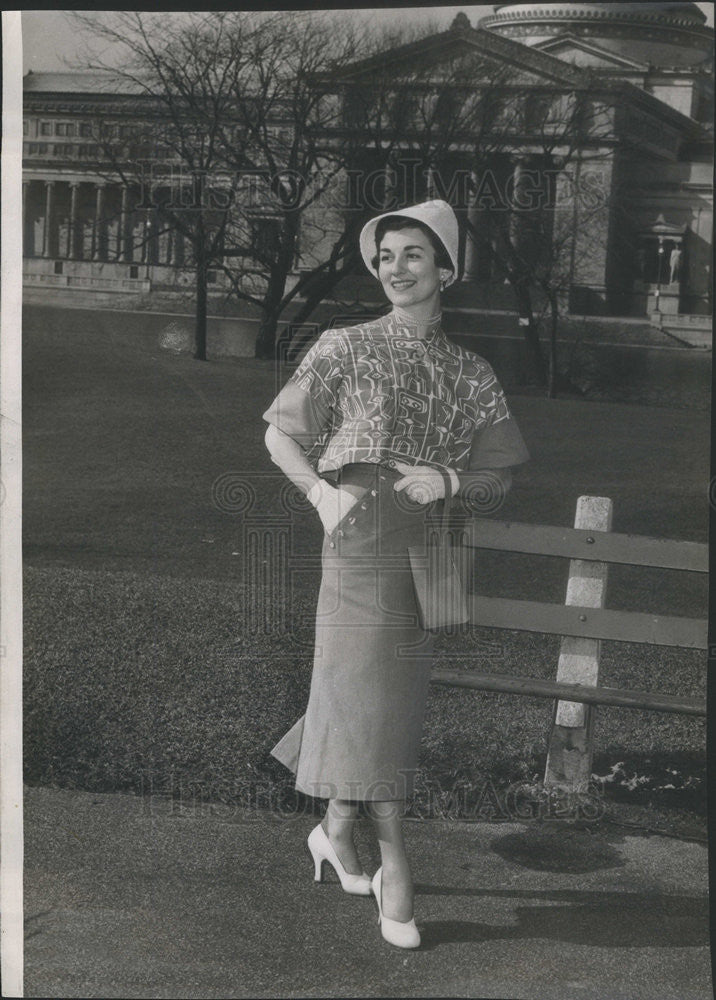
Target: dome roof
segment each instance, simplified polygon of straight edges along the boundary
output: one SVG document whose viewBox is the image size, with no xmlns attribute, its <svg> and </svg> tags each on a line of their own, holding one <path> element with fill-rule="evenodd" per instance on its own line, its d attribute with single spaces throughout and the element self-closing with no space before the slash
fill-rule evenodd
<svg viewBox="0 0 716 1000">
<path fill-rule="evenodd" d="M 677 14 L 702 25 L 706 20 L 706 16 L 694 2 L 656 2 L 647 4 L 634 2 L 613 2 L 609 3 L 597 3 L 579 4 L 583 7 L 603 8 L 604 13 L 622 14 L 627 13 L 652 14 L 656 16 L 667 14 Z M 505 3 L 493 5 L 495 13 L 506 8 L 519 7 L 533 7 L 537 8 L 555 5 L 543 4 Z"/>
<path fill-rule="evenodd" d="M 494 13 L 479 20 L 479 27 L 510 37 L 527 45 L 543 44 L 563 33 L 581 37 L 625 57 L 667 68 L 702 65 L 711 58 L 713 46 L 713 30 L 705 26 L 706 16 L 695 3 L 640 2 L 566 3 L 554 2 L 494 4 Z"/>
</svg>

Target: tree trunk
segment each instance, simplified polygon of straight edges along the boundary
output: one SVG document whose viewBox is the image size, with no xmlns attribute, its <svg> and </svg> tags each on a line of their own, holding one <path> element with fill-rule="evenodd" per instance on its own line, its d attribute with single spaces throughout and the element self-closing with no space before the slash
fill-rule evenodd
<svg viewBox="0 0 716 1000">
<path fill-rule="evenodd" d="M 513 285 L 517 302 L 519 315 L 519 323 L 532 356 L 534 370 L 541 385 L 546 386 L 548 381 L 547 376 L 547 370 L 532 309 L 529 287 L 520 283 Z"/>
<path fill-rule="evenodd" d="M 207 268 L 203 259 L 198 262 L 196 270 L 196 298 L 195 321 L 195 349 L 193 357 L 198 360 L 207 360 Z"/>
<path fill-rule="evenodd" d="M 281 305 L 285 283 L 285 276 L 278 274 L 275 269 L 270 275 L 268 285 L 263 303 L 259 328 L 255 344 L 255 358 L 265 360 L 276 359 L 276 337 L 279 318 L 281 314 Z"/>
<path fill-rule="evenodd" d="M 276 355 L 276 334 L 288 277 L 295 255 L 296 241 L 300 217 L 298 212 L 290 209 L 285 212 L 278 251 L 269 272 L 268 283 L 264 298 L 260 324 L 255 346 L 255 358 L 260 359 L 274 359 Z"/>
<path fill-rule="evenodd" d="M 344 276 L 352 272 L 357 258 L 357 252 L 346 255 L 340 266 L 319 275 L 312 274 L 299 282 L 304 301 L 298 308 L 291 320 L 294 329 L 299 328 L 308 321 L 315 310 L 329 295 Z M 292 337 L 289 356 L 295 355 L 301 349 L 302 343 L 295 343 Z"/>
<path fill-rule="evenodd" d="M 268 308 L 264 307 L 262 311 L 260 323 L 255 345 L 255 358 L 265 360 L 275 359 L 276 354 L 276 334 L 278 322 L 278 312 L 273 308 Z"/>
<path fill-rule="evenodd" d="M 558 377 L 557 370 L 557 342 L 558 320 L 558 305 L 556 296 L 552 290 L 548 294 L 550 309 L 550 339 L 548 398 L 556 398 Z"/>
</svg>

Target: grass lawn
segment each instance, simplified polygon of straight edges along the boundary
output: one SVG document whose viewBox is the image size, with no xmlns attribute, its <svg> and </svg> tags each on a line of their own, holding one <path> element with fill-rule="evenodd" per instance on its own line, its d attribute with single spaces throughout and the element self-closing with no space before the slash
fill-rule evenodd
<svg viewBox="0 0 716 1000">
<path fill-rule="evenodd" d="M 271 364 L 249 360 L 194 361 L 158 347 L 167 317 L 27 307 L 24 330 L 25 753 L 27 781 L 93 789 L 155 790 L 264 802 L 285 786 L 288 774 L 267 752 L 304 709 L 311 669 L 311 640 L 321 532 L 315 513 L 292 507 L 281 475 L 264 453 L 262 413 L 278 389 Z M 533 459 L 516 473 L 514 488 L 496 517 L 537 523 L 572 524 L 577 496 L 590 493 L 613 498 L 615 531 L 706 541 L 709 422 L 705 411 L 539 398 L 515 393 L 510 400 Z M 441 787 L 488 778 L 501 785 L 542 774 L 553 703 L 536 699 L 433 688 L 423 740 L 423 774 Z M 597 716 L 595 773 L 613 776 L 609 795 L 704 812 L 704 721 L 696 718 L 602 708 Z M 558 638 L 477 628 L 459 639 L 440 638 L 438 664 L 552 678 L 556 670 Z M 603 684 L 705 696 L 705 654 L 604 642 L 601 677 Z M 614 567 L 609 572 L 608 607 L 702 617 L 706 606 L 706 582 L 682 574 Z M 563 560 L 480 554 L 476 565 L 480 589 L 486 592 L 563 602 L 568 566 Z M 281 553 L 252 551 L 251 531 L 284 524 L 294 584 L 284 588 L 270 568 Z"/>
</svg>

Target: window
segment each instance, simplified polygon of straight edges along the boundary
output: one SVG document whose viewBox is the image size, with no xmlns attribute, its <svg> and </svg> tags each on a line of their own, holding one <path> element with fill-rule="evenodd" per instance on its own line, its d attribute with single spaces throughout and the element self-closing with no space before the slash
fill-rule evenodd
<svg viewBox="0 0 716 1000">
<path fill-rule="evenodd" d="M 54 156 L 71 156 L 73 152 L 73 145 L 70 143 L 63 144 L 54 144 Z"/>
<path fill-rule="evenodd" d="M 360 127 L 369 121 L 371 116 L 375 111 L 375 98 L 369 87 L 353 84 L 345 92 L 343 108 L 344 124 L 352 128 Z"/>
<path fill-rule="evenodd" d="M 40 135 L 47 136 L 52 134 L 52 122 L 40 122 Z"/>
<path fill-rule="evenodd" d="M 279 219 L 275 218 L 251 219 L 252 242 L 260 259 L 274 258 L 278 250 L 281 224 Z"/>
<path fill-rule="evenodd" d="M 54 273 L 57 275 L 63 275 L 63 261 L 54 261 Z"/>
<path fill-rule="evenodd" d="M 459 121 L 460 112 L 462 107 L 462 103 L 454 89 L 444 84 L 442 89 L 438 92 L 435 103 L 433 112 L 435 123 L 440 127 L 447 129 L 454 128 Z"/>
<path fill-rule="evenodd" d="M 27 120 L 23 120 L 23 135 L 26 136 L 29 134 L 29 124 Z"/>
<path fill-rule="evenodd" d="M 540 131 L 549 120 L 552 104 L 552 99 L 551 95 L 541 92 L 536 92 L 531 94 L 526 98 L 524 111 L 525 125 L 527 129 Z"/>
<path fill-rule="evenodd" d="M 82 137 L 92 137 L 92 127 L 90 123 L 79 123 L 79 135 Z"/>
<path fill-rule="evenodd" d="M 123 150 L 124 155 L 131 158 L 142 159 L 148 160 L 152 159 L 154 154 L 153 143 L 149 142 L 137 142 L 124 145 Z"/>
<path fill-rule="evenodd" d="M 406 88 L 396 91 L 392 97 L 389 110 L 389 121 L 392 128 L 398 133 L 413 126 L 417 112 L 417 100 L 415 94 Z"/>
<path fill-rule="evenodd" d="M 213 284 L 217 282 L 217 274 L 216 270 L 207 270 L 207 284 Z"/>
<path fill-rule="evenodd" d="M 484 93 L 480 102 L 480 115 L 482 127 L 488 130 L 500 125 L 504 119 L 505 113 L 507 107 L 504 95 L 489 91 Z"/>
<path fill-rule="evenodd" d="M 62 123 L 58 122 L 55 126 L 55 135 L 60 136 L 70 136 L 74 135 L 74 127 L 73 123 Z"/>
<path fill-rule="evenodd" d="M 129 270 L 129 278 L 135 279 L 139 277 L 139 269 L 138 265 L 130 265 Z"/>
</svg>

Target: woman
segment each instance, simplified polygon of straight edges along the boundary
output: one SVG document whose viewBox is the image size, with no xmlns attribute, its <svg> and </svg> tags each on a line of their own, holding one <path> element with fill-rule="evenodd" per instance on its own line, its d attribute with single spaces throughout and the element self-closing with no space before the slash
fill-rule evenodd
<svg viewBox="0 0 716 1000">
<path fill-rule="evenodd" d="M 485 468 L 505 492 L 511 484 L 510 467 L 530 457 L 488 362 L 448 341 L 440 329 L 440 292 L 457 277 L 458 225 L 448 203 L 434 200 L 373 218 L 361 231 L 360 250 L 367 267 L 377 275 L 393 308 L 389 314 L 373 322 L 322 333 L 264 416 L 269 424 L 265 440 L 272 459 L 312 502 L 325 528 L 313 674 L 307 711 L 271 752 L 295 773 L 297 790 L 329 800 L 324 821 L 310 833 L 308 844 L 320 882 L 324 860 L 333 864 L 345 891 L 360 895 L 375 894 L 383 938 L 400 947 L 417 947 L 420 940 L 413 913 L 413 886 L 401 828 L 403 804 L 413 787 L 431 666 L 431 637 L 419 627 L 407 547 L 424 543 L 426 516 L 432 514 L 437 500 L 468 492 Z M 359 802 L 373 820 L 383 863 L 371 881 L 362 869 L 352 838 Z"/>
</svg>

